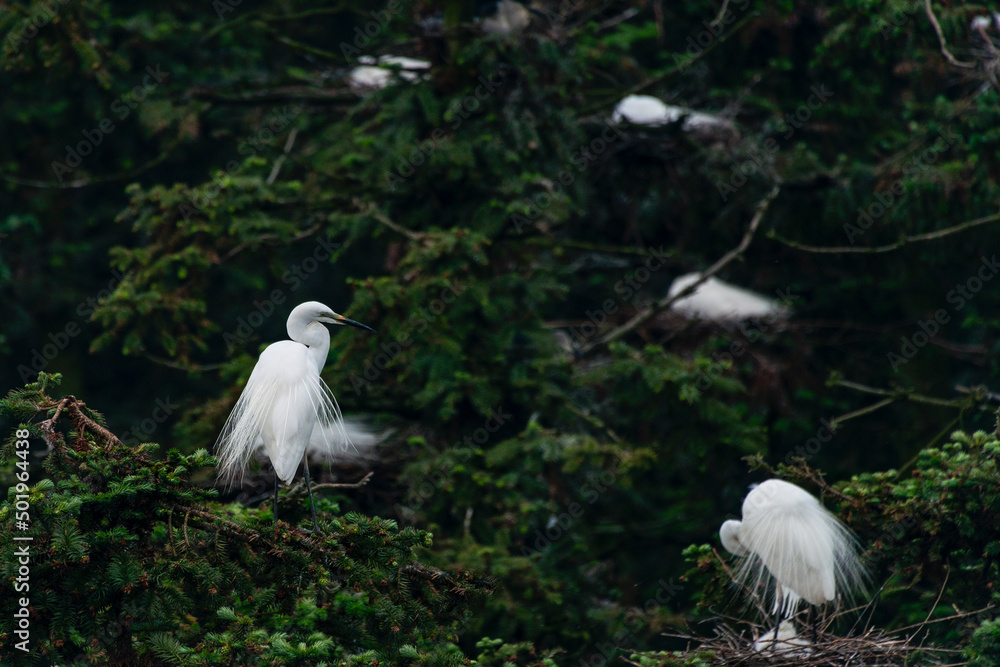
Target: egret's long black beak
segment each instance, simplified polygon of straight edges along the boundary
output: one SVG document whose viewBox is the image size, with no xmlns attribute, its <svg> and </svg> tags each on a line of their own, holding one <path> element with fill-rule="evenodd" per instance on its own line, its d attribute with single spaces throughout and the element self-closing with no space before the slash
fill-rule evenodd
<svg viewBox="0 0 1000 667">
<path fill-rule="evenodd" d="M 349 325 L 369 331 L 373 333 L 378 333 L 374 329 L 358 322 L 345 317 L 341 315 L 337 315 L 334 319 L 341 324 Z"/>
</svg>

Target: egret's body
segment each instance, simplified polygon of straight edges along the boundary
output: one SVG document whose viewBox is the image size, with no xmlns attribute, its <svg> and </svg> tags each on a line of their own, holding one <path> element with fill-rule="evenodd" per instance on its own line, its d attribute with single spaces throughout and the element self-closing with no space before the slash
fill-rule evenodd
<svg viewBox="0 0 1000 667">
<path fill-rule="evenodd" d="M 735 555 L 743 557 L 743 561 L 737 571 L 737 578 L 752 588 L 774 581 L 774 609 L 779 622 L 794 612 L 802 599 L 816 607 L 848 594 L 863 583 L 865 570 L 857 554 L 856 541 L 851 532 L 811 494 L 788 482 L 772 479 L 758 485 L 749 492 L 742 506 L 742 521 L 728 520 L 720 527 L 720 537 L 725 548 Z"/>
<path fill-rule="evenodd" d="M 681 107 L 666 104 L 656 97 L 645 95 L 628 95 L 617 104 L 612 116 L 612 122 L 617 123 L 628 122 L 632 124 L 654 127 L 670 124 L 684 118 L 682 129 L 686 132 L 723 130 L 728 131 L 734 130 L 731 122 L 709 114 Z"/>
<path fill-rule="evenodd" d="M 350 444 L 335 397 L 320 377 L 330 346 L 330 335 L 323 323 L 347 324 L 371 330 L 367 327 L 344 317 L 318 302 L 306 302 L 294 308 L 287 321 L 288 340 L 269 345 L 261 354 L 243 392 L 225 425 L 216 446 L 221 477 L 231 480 L 241 474 L 250 455 L 261 443 L 275 470 L 275 521 L 277 521 L 277 487 L 279 481 L 290 484 L 315 432 L 324 437 L 330 449 L 336 442 L 330 435 L 332 429 L 339 431 L 341 443 Z M 305 472 L 312 508 L 312 497 L 306 464 Z M 318 527 L 313 509 L 314 527 Z"/>
<path fill-rule="evenodd" d="M 738 322 L 756 318 L 768 318 L 775 319 L 787 317 L 788 309 L 776 301 L 751 291 L 731 285 L 713 276 L 700 285 L 689 295 L 677 301 L 671 306 L 671 310 L 687 318 L 707 320 L 722 323 Z M 669 289 L 668 296 L 674 297 L 701 277 L 701 273 L 689 273 L 676 278 Z"/>
<path fill-rule="evenodd" d="M 350 70 L 347 76 L 349 86 L 359 94 L 363 94 L 386 87 L 392 83 L 396 78 L 413 83 L 424 77 L 422 73 L 430 69 L 431 65 L 430 61 L 400 56 L 383 55 L 377 59 L 371 56 L 360 56 L 357 61 L 362 64 Z"/>
<path fill-rule="evenodd" d="M 495 14 L 482 20 L 481 27 L 486 34 L 499 35 L 520 35 L 530 24 L 531 16 L 529 10 L 523 5 L 513 0 L 500 0 L 497 4 Z"/>
</svg>

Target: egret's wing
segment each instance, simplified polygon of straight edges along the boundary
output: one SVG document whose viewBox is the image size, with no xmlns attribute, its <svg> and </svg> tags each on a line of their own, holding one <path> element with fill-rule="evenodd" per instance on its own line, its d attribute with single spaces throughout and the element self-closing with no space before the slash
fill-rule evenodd
<svg viewBox="0 0 1000 667">
<path fill-rule="evenodd" d="M 863 583 L 864 569 L 856 552 L 856 540 L 847 528 L 812 497 L 808 496 L 788 502 L 777 503 L 761 507 L 748 518 L 744 516 L 741 542 L 755 555 L 741 566 L 740 573 L 746 579 L 759 583 L 771 577 L 781 587 L 780 598 L 775 586 L 775 606 L 791 611 L 801 598 L 815 605 L 835 600 L 839 594 L 848 594 Z"/>
<path fill-rule="evenodd" d="M 215 450 L 219 460 L 217 469 L 220 477 L 230 483 L 243 476 L 246 463 L 258 440 L 262 441 L 261 436 L 264 426 L 279 390 L 279 386 L 272 382 L 268 382 L 262 371 L 262 366 L 258 363 L 228 418 L 216 443 Z"/>
<path fill-rule="evenodd" d="M 216 451 L 219 458 L 219 475 L 230 482 L 243 475 L 246 463 L 259 444 L 263 445 L 279 478 L 287 483 L 291 481 L 314 431 L 319 428 L 337 433 L 345 442 L 348 437 L 344 429 L 342 416 L 333 394 L 320 377 L 315 367 L 310 361 L 305 346 L 291 341 L 283 341 L 267 347 L 260 357 L 217 442 Z"/>
<path fill-rule="evenodd" d="M 342 418 L 332 393 L 315 371 L 295 376 L 279 394 L 272 408 L 270 421 L 265 421 L 262 436 L 265 449 L 278 476 L 284 483 L 291 483 L 313 434 L 317 429 L 330 428 L 336 431 L 343 431 Z"/>
</svg>

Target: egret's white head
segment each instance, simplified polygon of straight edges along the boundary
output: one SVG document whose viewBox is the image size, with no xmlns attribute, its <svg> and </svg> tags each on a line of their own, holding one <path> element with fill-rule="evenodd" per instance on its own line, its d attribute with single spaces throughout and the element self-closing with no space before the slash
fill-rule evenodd
<svg viewBox="0 0 1000 667">
<path fill-rule="evenodd" d="M 293 323 L 304 324 L 317 322 L 341 325 L 350 325 L 373 332 L 376 330 L 337 313 L 327 306 L 319 302 L 311 301 L 298 305 L 291 313 L 288 320 L 289 329 L 292 329 Z"/>
</svg>

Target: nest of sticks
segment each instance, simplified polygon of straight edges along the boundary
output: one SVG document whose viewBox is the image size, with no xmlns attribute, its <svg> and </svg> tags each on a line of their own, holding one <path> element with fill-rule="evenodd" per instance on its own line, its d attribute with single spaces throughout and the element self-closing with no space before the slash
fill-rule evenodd
<svg viewBox="0 0 1000 667">
<path fill-rule="evenodd" d="M 878 591 L 871 602 L 861 607 L 837 610 L 814 624 L 806 619 L 807 614 L 801 613 L 791 619 L 795 632 L 785 632 L 785 623 L 775 640 L 775 625 L 762 625 L 729 616 L 720 615 L 705 622 L 712 626 L 712 636 L 697 636 L 692 633 L 676 633 L 665 635 L 688 642 L 686 650 L 675 657 L 679 661 L 699 657 L 705 664 L 744 667 L 902 667 L 906 666 L 953 667 L 966 664 L 961 649 L 925 645 L 931 626 L 941 623 L 956 623 L 995 609 L 991 607 L 974 611 L 957 611 L 947 616 L 932 619 L 945 589 L 943 585 L 934 605 L 922 622 L 888 632 L 872 627 L 869 620 L 882 590 Z M 760 618 L 768 618 L 763 599 L 754 591 L 750 591 L 752 606 L 756 606 Z M 847 628 L 847 632 L 833 633 L 833 627 Z M 639 667 L 639 663 L 623 659 L 627 663 Z M 668 660 L 663 664 L 680 664 Z"/>
<path fill-rule="evenodd" d="M 954 667 L 967 664 L 960 649 L 924 645 L 924 639 L 928 633 L 928 626 L 945 621 L 954 621 L 980 612 L 957 613 L 946 618 L 928 620 L 889 633 L 869 626 L 859 633 L 851 632 L 841 636 L 828 631 L 837 619 L 858 610 L 840 611 L 821 623 L 814 634 L 809 625 L 796 625 L 797 634 L 790 638 L 781 633 L 776 641 L 774 626 L 768 627 L 732 618 L 718 617 L 707 622 L 713 623 L 713 635 L 708 637 L 689 634 L 670 634 L 666 636 L 688 641 L 687 649 L 676 657 L 680 659 L 699 657 L 705 664 L 744 667 L 899 667 L 919 665 L 930 667 Z M 639 663 L 623 659 L 627 663 L 639 667 Z M 708 658 L 707 653 L 713 654 L 715 658 Z"/>
</svg>

